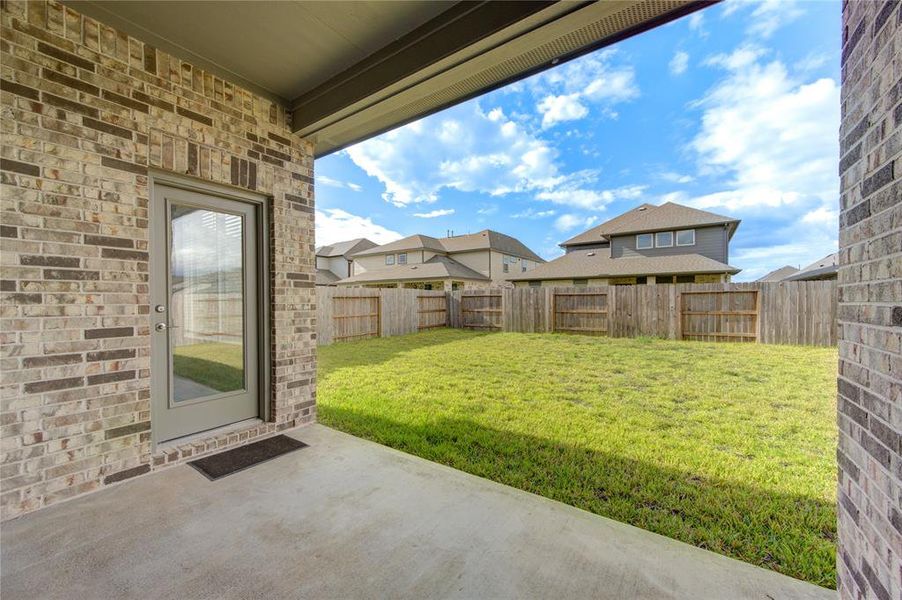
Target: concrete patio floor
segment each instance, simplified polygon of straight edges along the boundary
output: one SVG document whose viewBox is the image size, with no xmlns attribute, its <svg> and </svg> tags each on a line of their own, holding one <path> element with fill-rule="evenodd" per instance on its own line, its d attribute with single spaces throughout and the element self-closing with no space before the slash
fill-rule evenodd
<svg viewBox="0 0 902 600">
<path fill-rule="evenodd" d="M 834 598 L 834 592 L 371 443 L 316 424 L 290 433 L 311 446 L 212 483 L 189 466 L 175 467 L 5 523 L 2 527 L 2 594 L 4 598 L 398 598 L 664 598 L 771 599 Z"/>
</svg>

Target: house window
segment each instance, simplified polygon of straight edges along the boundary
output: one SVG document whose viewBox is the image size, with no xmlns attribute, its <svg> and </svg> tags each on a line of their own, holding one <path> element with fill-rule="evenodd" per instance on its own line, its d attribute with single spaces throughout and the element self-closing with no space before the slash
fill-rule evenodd
<svg viewBox="0 0 902 600">
<path fill-rule="evenodd" d="M 676 283 L 681 284 L 694 283 L 695 279 L 694 275 L 677 275 L 676 278 Z"/>
<path fill-rule="evenodd" d="M 503 264 L 503 272 L 505 273 L 509 273 L 509 263 L 505 262 Z"/>
<path fill-rule="evenodd" d="M 401 265 L 407 264 L 407 253 L 401 253 L 397 255 L 397 262 L 400 266 Z"/>
<path fill-rule="evenodd" d="M 640 234 L 636 236 L 636 249 L 649 249 L 654 247 L 654 238 L 653 234 Z"/>
<path fill-rule="evenodd" d="M 655 243 L 656 247 L 673 247 L 673 232 L 668 231 L 666 232 L 659 232 L 655 234 Z"/>
<path fill-rule="evenodd" d="M 588 280 L 586 279 L 575 279 L 571 282 L 573 286 L 579 286 L 579 287 L 588 285 Z"/>
<path fill-rule="evenodd" d="M 394 265 L 395 263 L 395 256 L 393 255 L 385 255 L 385 265 Z"/>
<path fill-rule="evenodd" d="M 529 281 L 529 287 L 535 287 L 533 288 L 541 287 L 541 281 Z"/>
<path fill-rule="evenodd" d="M 521 272 L 526 272 L 528 267 L 528 261 L 524 260 L 521 263 Z"/>
<path fill-rule="evenodd" d="M 695 245 L 695 232 L 694 228 L 689 230 L 684 230 L 676 232 L 676 246 L 690 246 Z"/>
</svg>

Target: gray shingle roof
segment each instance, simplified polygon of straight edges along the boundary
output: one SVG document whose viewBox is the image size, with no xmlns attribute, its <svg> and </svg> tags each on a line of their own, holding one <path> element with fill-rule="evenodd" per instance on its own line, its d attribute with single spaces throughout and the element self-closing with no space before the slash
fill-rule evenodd
<svg viewBox="0 0 902 600">
<path fill-rule="evenodd" d="M 608 250 L 575 250 L 523 274 L 507 278 L 511 281 L 546 280 L 580 278 L 593 278 L 694 273 L 737 273 L 741 270 L 731 266 L 698 254 L 687 254 L 674 256 L 611 258 Z"/>
<path fill-rule="evenodd" d="M 350 240 L 344 241 L 322 246 L 316 249 L 316 256 L 327 257 L 349 256 L 354 253 L 378 246 L 375 242 L 365 238 L 357 238 Z"/>
<path fill-rule="evenodd" d="M 808 265 L 797 273 L 788 276 L 783 280 L 788 281 L 800 281 L 809 280 L 832 279 L 837 277 L 838 269 L 838 253 L 833 253 L 823 258 Z"/>
<path fill-rule="evenodd" d="M 459 279 L 489 281 L 489 277 L 467 267 L 447 256 L 437 255 L 424 263 L 403 265 L 396 265 L 389 267 L 371 270 L 340 280 L 338 284 L 370 283 L 384 281 L 426 280 L 435 279 Z"/>
<path fill-rule="evenodd" d="M 438 240 L 448 253 L 486 249 L 490 249 L 507 254 L 514 255 L 538 262 L 544 262 L 544 260 L 516 238 L 491 230 L 487 229 L 476 233 L 445 238 Z"/>
<path fill-rule="evenodd" d="M 354 256 L 365 256 L 402 251 L 426 249 L 442 253 L 450 253 L 489 249 L 539 262 L 544 262 L 544 260 L 515 238 L 495 231 L 487 229 L 476 233 L 439 239 L 423 235 L 414 235 L 383 245 L 357 252 Z"/>
<path fill-rule="evenodd" d="M 332 285 L 340 279 L 336 274 L 331 271 L 327 269 L 317 269 L 315 283 L 317 285 Z"/>
<path fill-rule="evenodd" d="M 566 246 L 595 243 L 608 239 L 612 236 L 651 231 L 733 223 L 738 224 L 740 220 L 670 202 L 659 205 L 643 204 L 600 225 L 586 231 L 562 243 L 561 246 Z"/>
<path fill-rule="evenodd" d="M 428 236 L 416 234 L 382 245 L 373 247 L 356 253 L 355 256 L 366 256 L 401 251 L 426 249 L 444 253 L 445 249 L 438 239 Z"/>
<path fill-rule="evenodd" d="M 780 281 L 799 272 L 798 268 L 788 265 L 785 266 L 770 272 L 755 281 L 762 282 L 773 282 Z"/>
</svg>

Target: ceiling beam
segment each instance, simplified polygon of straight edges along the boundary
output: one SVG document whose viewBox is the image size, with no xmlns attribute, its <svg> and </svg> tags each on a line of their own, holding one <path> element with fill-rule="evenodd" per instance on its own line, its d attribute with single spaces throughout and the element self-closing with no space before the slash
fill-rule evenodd
<svg viewBox="0 0 902 600">
<path fill-rule="evenodd" d="M 484 1 L 463 1 L 360 62 L 291 102 L 293 130 L 297 132 L 310 126 L 446 58 L 555 4 L 555 1 L 531 0 L 514 2 Z M 589 2 L 570 2 L 573 11 Z"/>
</svg>

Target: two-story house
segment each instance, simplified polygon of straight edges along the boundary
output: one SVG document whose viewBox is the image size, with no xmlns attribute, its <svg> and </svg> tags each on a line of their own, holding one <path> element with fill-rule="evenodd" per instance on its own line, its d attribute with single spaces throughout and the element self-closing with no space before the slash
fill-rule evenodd
<svg viewBox="0 0 902 600">
<path fill-rule="evenodd" d="M 530 272 L 545 261 L 517 239 L 492 230 L 484 230 L 477 233 L 439 238 L 422 235 L 414 235 L 386 244 L 357 252 L 353 255 L 352 275 L 337 282 L 337 285 L 356 286 L 401 287 L 440 290 L 492 287 L 505 284 L 506 279 L 513 274 Z"/>
<path fill-rule="evenodd" d="M 379 245 L 366 238 L 358 238 L 319 247 L 315 250 L 316 258 L 316 286 L 333 286 L 338 281 L 352 275 L 352 255 L 357 252 L 369 249 Z"/>
<path fill-rule="evenodd" d="M 518 286 L 566 286 L 668 283 L 694 283 L 725 282 L 741 270 L 729 265 L 729 243 L 740 222 L 736 219 L 669 202 L 661 205 L 643 204 L 562 243 L 566 254 L 527 273 L 511 276 L 510 280 Z"/>
</svg>

